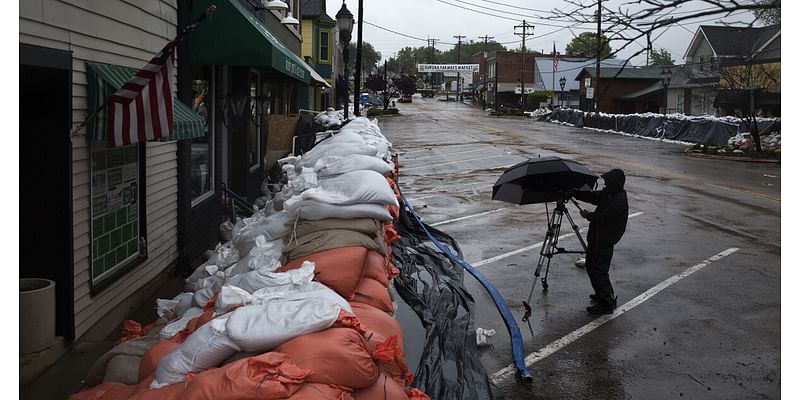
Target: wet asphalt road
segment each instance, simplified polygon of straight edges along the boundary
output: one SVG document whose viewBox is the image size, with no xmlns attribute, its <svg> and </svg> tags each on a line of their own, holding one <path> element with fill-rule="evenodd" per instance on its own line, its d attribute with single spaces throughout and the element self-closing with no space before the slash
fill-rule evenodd
<svg viewBox="0 0 800 400">
<path fill-rule="evenodd" d="M 398 104 L 402 116 L 379 118 L 379 125 L 400 156 L 400 186 L 406 198 L 425 221 L 455 237 L 461 247 L 465 260 L 475 266 L 495 284 L 508 303 L 523 334 L 525 350 L 535 382 L 525 386 L 514 377 L 508 332 L 488 293 L 467 273 L 465 283 L 476 301 L 476 326 L 498 331 L 480 355 L 487 372 L 507 399 L 780 399 L 780 250 L 781 194 L 779 165 L 687 158 L 684 145 L 634 138 L 527 119 L 487 117 L 478 107 L 414 97 L 414 104 Z M 545 239 L 546 215 L 544 204 L 518 206 L 491 200 L 491 186 L 506 167 L 536 155 L 574 158 L 599 174 L 613 167 L 624 169 L 631 214 L 626 234 L 615 249 L 610 275 L 620 302 L 616 315 L 598 318 L 585 313 L 591 288 L 584 270 L 573 265 L 577 255 L 559 254 L 552 259 L 547 293 L 537 282 L 530 327 L 521 321 L 539 253 L 537 245 Z M 567 207 L 583 235 L 588 224 L 573 205 Z M 580 247 L 574 234 L 558 242 L 569 251 Z M 573 233 L 565 217 L 561 234 Z M 414 349 L 407 349 L 412 366 L 416 365 Z"/>
</svg>

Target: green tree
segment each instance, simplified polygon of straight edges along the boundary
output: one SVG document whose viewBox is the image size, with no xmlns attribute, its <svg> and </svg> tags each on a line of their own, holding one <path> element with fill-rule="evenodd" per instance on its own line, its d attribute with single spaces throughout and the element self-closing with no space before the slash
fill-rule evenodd
<svg viewBox="0 0 800 400">
<path fill-rule="evenodd" d="M 589 32 L 584 32 L 573 38 L 571 42 L 566 47 L 566 54 L 570 56 L 578 56 L 590 58 L 596 57 L 597 53 L 597 37 L 595 33 Z M 604 35 L 601 36 L 602 43 L 601 58 L 605 59 L 610 57 L 612 50 L 609 44 L 608 38 Z"/>
<path fill-rule="evenodd" d="M 381 54 L 368 42 L 362 42 L 362 77 L 373 71 L 377 68 L 377 65 L 381 58 Z M 349 70 L 355 74 L 356 57 L 356 46 L 354 42 L 350 42 L 349 45 L 349 52 L 350 56 L 349 65 Z"/>
<path fill-rule="evenodd" d="M 674 61 L 671 56 L 670 52 L 663 48 L 659 48 L 661 49 L 654 51 L 651 55 L 650 66 L 674 66 Z"/>
<path fill-rule="evenodd" d="M 767 25 L 774 25 L 781 23 L 780 11 L 781 13 L 780 1 L 776 2 L 775 0 L 759 0 L 755 3 L 766 6 L 766 8 L 759 10 L 754 11 L 756 18 Z"/>
</svg>

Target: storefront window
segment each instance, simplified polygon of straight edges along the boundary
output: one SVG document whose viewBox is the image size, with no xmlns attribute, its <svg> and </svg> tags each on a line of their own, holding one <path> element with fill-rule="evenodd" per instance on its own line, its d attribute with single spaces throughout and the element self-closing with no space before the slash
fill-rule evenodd
<svg viewBox="0 0 800 400">
<path fill-rule="evenodd" d="M 320 31 L 320 50 L 319 61 L 330 62 L 329 53 L 329 31 Z"/>
<path fill-rule="evenodd" d="M 91 159 L 91 244 L 92 252 L 91 279 L 93 285 L 106 279 L 138 258 L 140 254 L 140 246 L 144 257 L 144 239 L 140 241 L 141 199 L 139 145 L 132 145 L 109 149 L 101 142 L 94 142 L 92 146 Z"/>
<path fill-rule="evenodd" d="M 210 102 L 212 98 L 209 92 L 209 80 L 195 80 L 192 82 L 194 97 L 192 105 L 192 109 L 205 120 L 205 136 L 192 139 L 191 152 L 191 171 L 190 176 L 192 203 L 196 203 L 203 199 L 213 192 L 213 177 L 212 168 L 213 140 L 211 118 L 211 106 Z"/>
</svg>

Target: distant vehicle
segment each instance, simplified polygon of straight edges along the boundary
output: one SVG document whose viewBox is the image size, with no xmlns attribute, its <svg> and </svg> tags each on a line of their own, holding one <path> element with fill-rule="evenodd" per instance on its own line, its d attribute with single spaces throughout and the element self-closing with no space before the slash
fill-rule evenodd
<svg viewBox="0 0 800 400">
<path fill-rule="evenodd" d="M 437 92 L 433 89 L 418 89 L 417 92 L 419 92 L 422 96 L 424 98 L 431 98 L 435 97 L 436 93 Z"/>
<path fill-rule="evenodd" d="M 412 103 L 412 95 L 410 94 L 403 94 L 403 95 L 400 100 L 401 103 Z"/>
</svg>

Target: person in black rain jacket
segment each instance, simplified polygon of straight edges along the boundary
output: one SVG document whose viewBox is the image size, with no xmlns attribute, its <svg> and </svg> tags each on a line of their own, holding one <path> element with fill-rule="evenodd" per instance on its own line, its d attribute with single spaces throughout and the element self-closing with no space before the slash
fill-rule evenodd
<svg viewBox="0 0 800 400">
<path fill-rule="evenodd" d="M 625 183 L 625 175 L 621 169 L 613 169 L 601 175 L 606 185 L 602 190 L 592 191 L 577 191 L 572 194 L 576 199 L 596 205 L 596 209 L 592 212 L 581 210 L 580 214 L 590 222 L 587 237 L 587 249 L 585 267 L 595 293 L 589 296 L 597 304 L 586 308 L 590 314 L 612 314 L 617 305 L 613 289 L 608 273 L 612 258 L 614 245 L 618 243 L 626 229 L 628 214 L 628 204 L 626 192 L 623 188 Z"/>
</svg>

